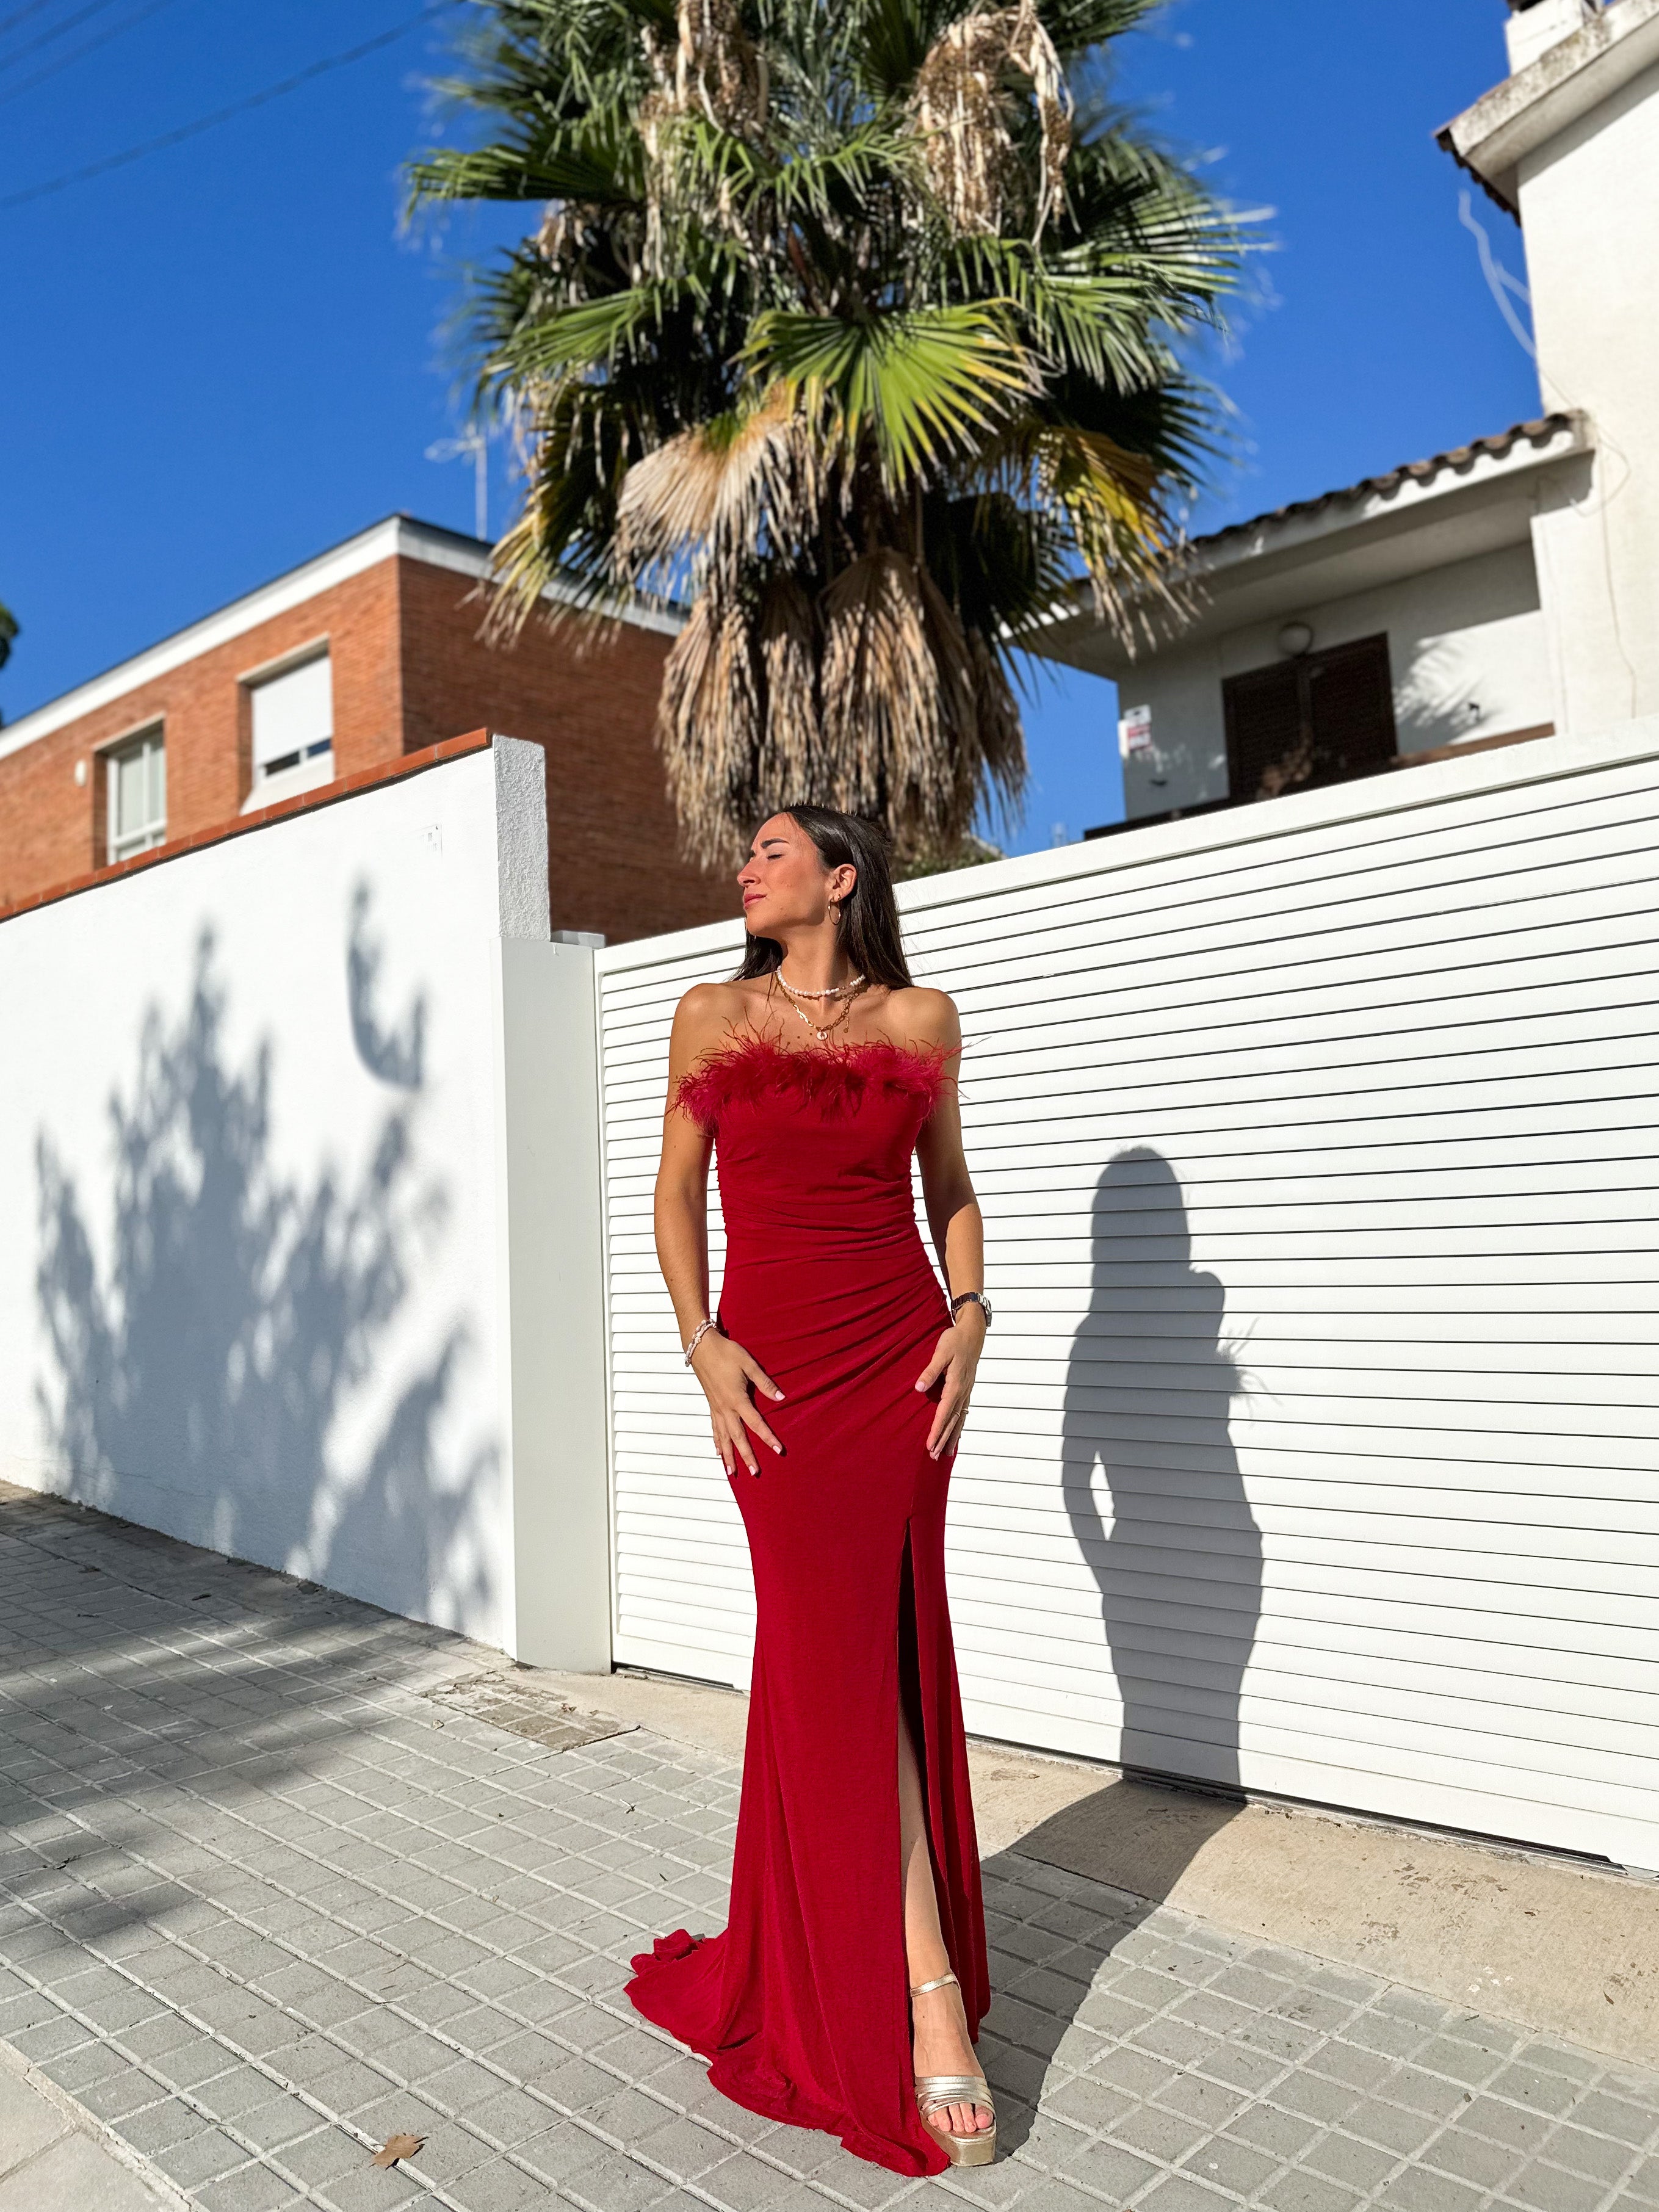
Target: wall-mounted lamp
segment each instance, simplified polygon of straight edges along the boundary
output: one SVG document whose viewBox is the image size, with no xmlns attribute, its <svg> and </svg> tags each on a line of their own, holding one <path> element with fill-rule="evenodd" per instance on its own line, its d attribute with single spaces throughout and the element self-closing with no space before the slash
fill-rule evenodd
<svg viewBox="0 0 1659 2212">
<path fill-rule="evenodd" d="M 1293 621 L 1285 624 L 1279 632 L 1277 642 L 1279 652 L 1286 657 L 1301 657 L 1311 649 L 1314 641 L 1314 633 L 1310 625 L 1303 621 Z"/>
</svg>

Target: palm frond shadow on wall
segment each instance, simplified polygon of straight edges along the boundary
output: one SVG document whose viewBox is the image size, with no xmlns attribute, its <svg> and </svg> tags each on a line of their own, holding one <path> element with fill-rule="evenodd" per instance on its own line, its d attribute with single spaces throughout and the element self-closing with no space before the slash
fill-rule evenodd
<svg viewBox="0 0 1659 2212">
<path fill-rule="evenodd" d="M 440 1261 L 451 1194 L 417 1152 L 428 1011 L 419 996 L 399 1023 L 386 1023 L 374 1004 L 380 964 L 366 885 L 353 895 L 346 956 L 349 1018 L 364 1071 L 396 1093 L 355 1174 L 325 1160 L 308 1180 L 283 1170 L 276 1160 L 277 1045 L 267 1036 L 239 1066 L 226 1053 L 228 988 L 210 928 L 200 933 L 180 1012 L 153 1000 L 143 1017 L 133 1079 L 110 1098 L 109 1231 L 96 1239 L 76 1178 L 44 1128 L 37 1134 L 38 1304 L 52 1359 L 34 1393 L 46 1443 L 76 1499 L 212 1548 L 301 1575 L 413 1617 L 465 1625 L 486 1619 L 495 1599 L 487 1550 L 471 1539 L 480 1502 L 500 1481 L 499 1445 L 483 1440 L 458 1453 L 447 1431 L 473 1341 L 467 1319 L 453 1316 L 413 1371 L 390 1387 L 386 1365 L 418 1279 Z"/>
</svg>

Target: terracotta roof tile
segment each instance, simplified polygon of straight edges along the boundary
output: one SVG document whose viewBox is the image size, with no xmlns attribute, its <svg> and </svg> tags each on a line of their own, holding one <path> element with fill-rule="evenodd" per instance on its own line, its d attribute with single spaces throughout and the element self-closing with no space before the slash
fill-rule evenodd
<svg viewBox="0 0 1659 2212">
<path fill-rule="evenodd" d="M 1316 514 L 1328 508 L 1373 496 L 1388 496 L 1409 481 L 1426 484 L 1446 471 L 1462 469 L 1480 457 L 1502 459 L 1523 441 L 1538 447 L 1574 427 L 1571 415 L 1558 412 L 1510 426 L 1505 430 L 1307 500 L 1292 502 L 1188 541 L 1192 551 L 1215 546 L 1232 538 L 1273 525 Z"/>
</svg>

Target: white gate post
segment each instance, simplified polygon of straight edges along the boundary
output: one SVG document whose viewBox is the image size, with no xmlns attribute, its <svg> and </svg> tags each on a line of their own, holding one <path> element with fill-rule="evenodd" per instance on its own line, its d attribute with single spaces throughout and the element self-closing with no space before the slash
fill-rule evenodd
<svg viewBox="0 0 1659 2212">
<path fill-rule="evenodd" d="M 566 944 L 505 939 L 500 944 L 501 1085 L 500 1192 L 508 1323 L 507 1421 L 512 1473 L 515 1657 L 529 1664 L 580 1671 L 608 1671 L 611 1662 L 605 1376 L 598 1084 L 592 951 Z"/>
</svg>

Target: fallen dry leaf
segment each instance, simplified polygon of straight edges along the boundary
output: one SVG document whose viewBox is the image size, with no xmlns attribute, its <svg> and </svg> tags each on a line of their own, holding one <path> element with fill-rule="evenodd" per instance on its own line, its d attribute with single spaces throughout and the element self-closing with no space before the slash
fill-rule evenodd
<svg viewBox="0 0 1659 2212">
<path fill-rule="evenodd" d="M 376 2167 L 390 2168 L 401 2160 L 413 2158 L 422 2148 L 425 2137 L 410 2134 L 398 2134 L 389 2138 L 380 2151 L 374 2154 L 372 2162 Z"/>
</svg>

